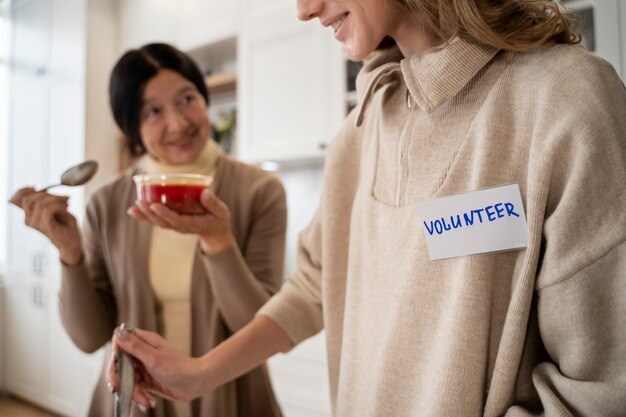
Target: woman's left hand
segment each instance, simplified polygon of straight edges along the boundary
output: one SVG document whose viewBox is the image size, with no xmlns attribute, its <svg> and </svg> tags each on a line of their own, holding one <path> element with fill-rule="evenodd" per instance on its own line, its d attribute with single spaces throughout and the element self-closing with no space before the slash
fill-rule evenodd
<svg viewBox="0 0 626 417">
<path fill-rule="evenodd" d="M 180 214 L 159 203 L 150 203 L 143 201 L 136 201 L 134 206 L 128 210 L 128 214 L 137 219 L 168 229 L 174 230 L 180 233 L 195 234 L 199 236 L 202 250 L 206 253 L 213 254 L 223 251 L 233 244 L 233 239 L 230 228 L 230 212 L 226 204 L 217 197 L 208 187 L 202 192 L 200 200 L 208 212 L 203 215 L 188 215 Z"/>
</svg>

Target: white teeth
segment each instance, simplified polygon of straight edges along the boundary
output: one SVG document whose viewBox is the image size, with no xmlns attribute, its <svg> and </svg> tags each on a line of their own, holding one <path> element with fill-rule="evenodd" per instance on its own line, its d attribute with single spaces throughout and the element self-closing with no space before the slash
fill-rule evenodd
<svg viewBox="0 0 626 417">
<path fill-rule="evenodd" d="M 337 30 L 341 25 L 345 19 L 345 16 L 343 16 L 331 23 L 331 27 L 332 27 L 334 31 L 338 31 Z"/>
</svg>

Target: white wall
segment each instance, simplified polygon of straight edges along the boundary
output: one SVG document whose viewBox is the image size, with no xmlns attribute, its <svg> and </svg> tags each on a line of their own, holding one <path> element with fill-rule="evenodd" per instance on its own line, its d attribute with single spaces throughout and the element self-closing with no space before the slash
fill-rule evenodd
<svg viewBox="0 0 626 417">
<path fill-rule="evenodd" d="M 6 173 L 7 162 L 6 159 L 7 152 L 6 131 L 8 116 L 8 73 L 7 62 L 9 54 L 8 48 L 9 30 L 9 25 L 7 13 L 4 8 L 8 5 L 4 4 L 4 6 L 0 6 L 0 329 L 4 329 L 4 304 L 5 306 L 3 283 L 4 265 L 6 253 L 6 217 L 8 194 L 6 187 L 7 182 Z M 4 371 L 5 367 L 3 362 L 4 354 L 4 340 L 2 332 L 0 332 L 0 393 L 5 386 L 4 375 Z"/>
<path fill-rule="evenodd" d="M 117 142 L 119 131 L 116 126 L 109 106 L 108 95 L 109 76 L 115 63 L 120 56 L 118 45 L 119 41 L 118 10 L 117 1 L 89 0 L 87 9 L 88 17 L 86 53 L 87 68 L 86 75 L 86 108 L 85 153 L 86 159 L 96 159 L 100 164 L 98 172 L 95 177 L 86 187 L 87 195 L 112 178 L 117 172 L 118 164 L 118 147 Z M 106 37 L 104 42 L 102 36 Z"/>
<path fill-rule="evenodd" d="M 318 206 L 322 187 L 323 169 L 322 161 L 318 161 L 299 165 L 281 167 L 275 174 L 279 176 L 285 188 L 287 197 L 288 209 L 288 226 L 286 242 L 285 276 L 288 278 L 296 269 L 296 251 L 299 232 L 307 226 L 314 214 Z"/>
<path fill-rule="evenodd" d="M 7 163 L 6 159 L 7 151 L 7 144 L 6 139 L 7 135 L 8 115 L 8 68 L 9 46 L 8 40 L 10 35 L 9 28 L 10 28 L 7 13 L 3 8 L 5 6 L 0 6 L 0 276 L 2 276 L 4 270 L 3 266 L 6 252 L 6 214 L 7 204 L 5 203 L 9 197 L 6 187 L 7 183 L 6 171 Z"/>
</svg>

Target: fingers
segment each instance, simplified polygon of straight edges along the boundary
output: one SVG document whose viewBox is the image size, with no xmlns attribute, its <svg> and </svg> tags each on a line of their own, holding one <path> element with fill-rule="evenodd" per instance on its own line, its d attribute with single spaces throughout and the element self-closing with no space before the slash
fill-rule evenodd
<svg viewBox="0 0 626 417">
<path fill-rule="evenodd" d="M 40 212 L 42 208 L 50 205 L 56 203 L 68 205 L 67 204 L 69 197 L 65 196 L 59 196 L 50 194 L 43 192 L 33 192 L 22 196 L 20 199 L 20 206 L 24 211 L 27 217 L 33 215 L 33 212 Z"/>
<path fill-rule="evenodd" d="M 141 221 L 148 222 L 149 224 L 149 222 L 148 218 L 144 215 L 141 209 L 136 206 L 132 206 L 127 210 L 127 214 L 128 214 L 132 217 Z"/>
<path fill-rule="evenodd" d="M 181 233 L 197 233 L 207 226 L 207 220 L 211 216 L 197 216 L 181 215 L 175 211 L 159 203 L 149 203 L 142 201 L 137 201 L 134 206 L 127 210 L 128 214 L 137 219 L 166 229 L 171 229 Z"/>
<path fill-rule="evenodd" d="M 14 194 L 11 201 L 17 206 L 23 209 L 25 214 L 24 221 L 26 225 L 39 231 L 48 237 L 55 245 L 63 239 L 68 228 L 75 227 L 75 219 L 68 211 L 68 203 L 69 197 L 53 195 L 43 192 L 35 192 L 32 188 L 28 187 L 20 190 Z"/>
<path fill-rule="evenodd" d="M 140 220 L 168 229 L 174 228 L 177 214 L 163 205 L 156 203 L 151 204 L 144 201 L 139 200 L 135 202 L 135 206 L 132 207 L 126 212 L 130 215 Z"/>
<path fill-rule="evenodd" d="M 123 350 L 139 360 L 141 362 L 148 368 L 152 368 L 158 359 L 158 344 L 164 343 L 158 341 L 161 337 L 151 332 L 143 331 L 139 329 L 128 330 L 118 327 L 115 332 L 114 340 Z M 156 342 L 156 346 L 144 339 L 144 337 Z"/>
<path fill-rule="evenodd" d="M 147 389 L 141 385 L 139 380 L 136 380 L 133 389 L 133 401 L 140 409 L 144 413 L 146 413 L 147 409 L 156 406 L 156 399 L 151 395 Z"/>
<path fill-rule="evenodd" d="M 44 230 L 53 221 L 59 221 L 66 225 L 74 218 L 68 212 L 68 198 L 48 195 L 40 198 L 33 202 L 34 198 L 29 198 L 24 202 L 29 206 L 25 208 L 26 218 L 26 224 L 30 226 L 38 226 Z"/>
<path fill-rule="evenodd" d="M 133 361 L 133 376 L 134 380 L 133 393 L 133 402 L 143 413 L 147 412 L 148 408 L 154 408 L 157 404 L 157 398 L 150 392 L 151 386 L 151 378 L 147 373 L 140 359 L 136 357 Z M 115 329 L 112 341 L 112 346 L 111 353 L 107 367 L 106 374 L 107 386 L 112 393 L 117 392 L 120 388 L 120 381 L 117 372 L 117 361 L 119 354 L 119 349 L 123 348 L 124 341 L 127 341 L 137 331 L 131 326 L 124 324 Z M 155 338 L 151 332 L 141 330 L 142 335 L 156 343 L 160 343 L 160 337 Z M 134 356 L 131 351 L 132 349 L 126 350 L 130 355 Z M 136 340 L 141 340 L 140 336 L 135 336 Z"/>
<path fill-rule="evenodd" d="M 153 347 L 157 349 L 163 347 L 166 343 L 165 339 L 159 334 L 154 332 L 144 330 L 139 328 L 135 328 L 134 333 L 141 339 Z"/>
<path fill-rule="evenodd" d="M 229 233 L 230 227 L 230 212 L 226 204 L 216 197 L 210 189 L 205 189 L 201 196 L 201 200 L 208 212 L 203 215 L 182 215 L 164 205 L 157 203 L 150 203 L 139 200 L 135 202 L 135 205 L 127 210 L 128 214 L 137 219 L 158 226 L 162 228 L 174 230 L 180 233 L 188 233 L 197 234 L 201 236 Z"/>
<path fill-rule="evenodd" d="M 31 194 L 36 193 L 35 189 L 32 187 L 24 187 L 15 192 L 9 201 L 12 204 L 18 207 L 23 208 L 22 205 L 22 200 L 27 196 Z"/>
<path fill-rule="evenodd" d="M 161 204 L 150 204 L 149 207 L 151 214 L 159 218 L 163 223 L 167 225 L 171 228 L 173 228 L 180 223 L 181 215 L 175 211 Z"/>
<path fill-rule="evenodd" d="M 117 373 L 117 365 L 116 367 L 117 359 L 117 352 L 114 350 L 112 350 L 107 366 L 106 375 L 107 386 L 112 393 L 117 392 L 119 389 L 120 384 L 119 381 L 119 377 Z"/>
<path fill-rule="evenodd" d="M 227 205 L 222 201 L 208 188 L 202 192 L 201 197 L 201 201 L 204 206 L 210 214 L 221 220 L 228 219 L 229 215 L 229 210 Z"/>
<path fill-rule="evenodd" d="M 39 211 L 43 208 L 56 203 L 63 204 L 67 206 L 69 197 L 65 196 L 59 196 L 50 194 L 43 192 L 39 192 L 35 193 L 32 193 L 25 196 L 21 199 L 21 206 L 27 215 L 31 214 L 35 210 Z"/>
</svg>

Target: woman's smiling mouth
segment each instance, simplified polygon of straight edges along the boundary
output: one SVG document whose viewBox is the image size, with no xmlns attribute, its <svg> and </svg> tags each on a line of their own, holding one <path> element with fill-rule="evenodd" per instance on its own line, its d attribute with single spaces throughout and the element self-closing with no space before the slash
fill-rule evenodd
<svg viewBox="0 0 626 417">
<path fill-rule="evenodd" d="M 349 13 L 346 12 L 338 16 L 328 19 L 322 20 L 320 17 L 321 24 L 325 27 L 332 27 L 333 31 L 336 33 L 339 29 L 345 20 Z"/>
<path fill-rule="evenodd" d="M 330 26 L 333 28 L 334 32 L 338 32 L 337 31 L 344 21 L 347 16 L 347 14 L 344 14 L 337 19 L 332 22 L 331 22 Z"/>
</svg>

